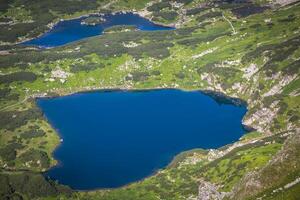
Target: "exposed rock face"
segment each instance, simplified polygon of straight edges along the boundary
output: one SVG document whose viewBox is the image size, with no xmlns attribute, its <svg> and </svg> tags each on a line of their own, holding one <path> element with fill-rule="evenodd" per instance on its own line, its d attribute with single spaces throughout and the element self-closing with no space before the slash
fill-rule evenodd
<svg viewBox="0 0 300 200">
<path fill-rule="evenodd" d="M 199 54 L 195 55 L 192 56 L 193 59 L 197 59 L 203 57 L 205 55 L 212 53 L 219 48 L 217 47 L 215 47 L 204 51 Z"/>
<path fill-rule="evenodd" d="M 254 63 L 250 64 L 250 66 L 244 69 L 244 73 L 243 78 L 246 78 L 247 80 L 251 80 L 249 79 L 258 71 L 258 67 L 254 64 L 252 64 Z"/>
<path fill-rule="evenodd" d="M 236 185 L 229 199 L 234 199 L 238 200 L 247 199 L 250 197 L 259 196 L 260 193 L 268 189 L 272 189 L 274 194 L 277 191 L 287 189 L 291 185 L 298 184 L 298 179 L 287 183 L 282 189 L 278 189 L 280 183 L 285 182 L 289 174 L 293 174 L 300 170 L 300 130 L 297 129 L 287 133 L 291 134 L 289 139 L 285 143 L 282 150 L 279 151 L 273 158 L 265 167 L 258 171 L 249 173 L 242 179 L 240 183 Z"/>
<path fill-rule="evenodd" d="M 279 83 L 273 86 L 267 93 L 263 94 L 263 97 L 270 96 L 281 92 L 283 87 L 287 85 L 294 80 L 297 76 L 296 74 L 292 76 L 285 76 L 280 79 Z"/>
<path fill-rule="evenodd" d="M 244 117 L 243 124 L 249 127 L 251 127 L 259 131 L 260 132 L 264 132 L 268 133 L 268 129 L 272 122 L 276 116 L 278 109 L 279 108 L 274 107 L 270 108 L 264 107 L 260 109 L 259 109 L 254 113 L 250 116 L 245 118 Z"/>
<path fill-rule="evenodd" d="M 218 187 L 213 184 L 209 182 L 203 181 L 202 180 L 199 186 L 199 194 L 197 200 L 220 200 L 224 198 L 225 193 L 222 193 L 218 192 Z"/>
<path fill-rule="evenodd" d="M 299 1 L 297 0 L 273 0 L 273 4 L 278 4 L 282 6 L 283 6 Z"/>
</svg>

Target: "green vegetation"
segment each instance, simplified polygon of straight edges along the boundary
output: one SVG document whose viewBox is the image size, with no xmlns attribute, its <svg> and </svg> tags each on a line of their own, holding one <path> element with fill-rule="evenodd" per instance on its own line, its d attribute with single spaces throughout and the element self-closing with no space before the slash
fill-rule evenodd
<svg viewBox="0 0 300 200">
<path fill-rule="evenodd" d="M 243 136 L 242 136 L 240 140 L 249 140 L 254 139 L 260 137 L 262 137 L 262 133 L 256 131 L 248 133 Z"/>
<path fill-rule="evenodd" d="M 266 9 L 265 5 L 266 1 L 256 1 L 255 5 L 212 1 L 206 4 L 201 0 L 156 1 L 149 4 L 149 0 L 107 1 L 69 1 L 62 0 L 37 2 L 27 1 L 15 1 L 0 6 L 0 41 L 0 133 L 0 197 L 5 199 L 103 199 L 108 200 L 119 199 L 166 199 L 171 200 L 201 197 L 202 186 L 207 193 L 225 195 L 224 199 L 254 199 L 262 197 L 266 199 L 296 199 L 299 192 L 299 182 L 294 182 L 299 178 L 300 168 L 299 152 L 300 100 L 299 68 L 300 48 L 300 4 L 296 3 L 282 7 L 277 5 Z M 188 90 L 203 90 L 214 96 L 218 103 L 228 103 L 218 101 L 219 94 L 230 96 L 235 103 L 247 102 L 248 110 L 243 122 L 248 127 L 257 129 L 242 137 L 239 141 L 216 150 L 192 150 L 178 155 L 168 167 L 141 181 L 118 189 L 83 192 L 76 192 L 43 177 L 40 173 L 56 165 L 51 153 L 59 143 L 59 137 L 36 106 L 34 99 L 38 97 L 63 95 L 79 91 L 112 88 L 131 89 L 176 88 Z M 35 37 L 48 29 L 47 24 L 97 11 L 107 12 L 134 9 L 139 11 L 143 9 L 149 12 L 148 17 L 162 23 L 177 23 L 177 30 L 148 32 L 135 31 L 134 27 L 113 27 L 105 32 L 103 36 L 89 38 L 59 47 L 41 50 L 12 44 L 25 38 Z M 213 185 L 205 189 L 204 184 Z"/>
<path fill-rule="evenodd" d="M 81 21 L 82 24 L 94 26 L 95 25 L 105 22 L 105 19 L 100 17 L 101 16 L 92 16 L 88 17 Z"/>
</svg>

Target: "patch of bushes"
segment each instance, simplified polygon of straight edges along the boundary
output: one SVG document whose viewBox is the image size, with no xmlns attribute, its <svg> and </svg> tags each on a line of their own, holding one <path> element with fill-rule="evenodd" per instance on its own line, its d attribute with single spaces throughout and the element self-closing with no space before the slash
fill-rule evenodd
<svg viewBox="0 0 300 200">
<path fill-rule="evenodd" d="M 175 30 L 175 33 L 181 36 L 186 36 L 191 35 L 194 31 L 198 29 L 198 27 L 194 26 L 195 27 L 190 27 L 180 28 Z"/>
<path fill-rule="evenodd" d="M 285 112 L 288 108 L 287 102 L 286 104 L 284 101 L 280 101 L 279 106 L 278 114 L 284 114 Z"/>
<path fill-rule="evenodd" d="M 5 89 L 0 89 L 0 98 L 6 98 L 4 97 L 8 96 L 9 92 L 10 94 L 10 89 L 8 88 L 3 88 Z"/>
<path fill-rule="evenodd" d="M 271 105 L 275 100 L 279 100 L 283 97 L 280 95 L 274 95 L 270 96 L 266 96 L 265 98 L 263 98 L 262 102 L 265 107 L 267 107 Z"/>
<path fill-rule="evenodd" d="M 207 13 L 202 15 L 196 18 L 197 21 L 201 22 L 205 20 L 210 18 L 214 18 L 221 17 L 222 15 L 222 13 L 220 12 L 209 12 Z"/>
<path fill-rule="evenodd" d="M 90 16 L 86 18 L 81 21 L 81 23 L 87 25 L 92 26 L 103 23 L 104 21 L 105 23 L 105 20 L 99 16 Z"/>
<path fill-rule="evenodd" d="M 166 11 L 162 12 L 157 12 L 153 13 L 154 18 L 152 18 L 156 21 L 159 18 L 161 18 L 168 21 L 172 21 L 175 20 L 178 15 L 178 13 L 174 11 Z"/>
<path fill-rule="evenodd" d="M 194 0 L 174 0 L 178 3 L 181 3 L 186 5 L 192 2 Z"/>
<path fill-rule="evenodd" d="M 0 197 L 4 199 L 6 199 L 6 196 L 12 193 L 13 193 L 13 187 L 12 189 L 9 183 L 9 180 L 7 176 L 0 174 Z"/>
<path fill-rule="evenodd" d="M 163 42 L 159 43 L 155 42 L 150 43 L 151 42 L 132 48 L 128 48 L 128 54 L 133 56 L 135 58 L 140 58 L 144 55 L 155 58 L 162 59 L 168 57 L 170 54 L 168 48 L 173 46 L 173 44 L 171 43 Z"/>
<path fill-rule="evenodd" d="M 208 8 L 201 7 L 197 7 L 199 8 L 194 8 L 186 10 L 186 15 L 196 15 L 206 10 Z"/>
<path fill-rule="evenodd" d="M 217 63 L 209 63 L 204 66 L 199 68 L 197 71 L 198 74 L 200 75 L 204 73 L 209 73 L 218 74 L 220 76 L 225 77 L 223 78 L 233 77 L 240 71 L 234 68 L 228 67 L 217 67 L 215 64 Z"/>
<path fill-rule="evenodd" d="M 183 72 L 179 72 L 175 74 L 176 77 L 180 79 L 184 79 L 185 78 L 185 74 Z"/>
<path fill-rule="evenodd" d="M 264 11 L 269 8 L 264 6 L 259 6 L 251 4 L 237 8 L 235 8 L 231 10 L 233 14 L 240 18 L 246 17 L 251 15 L 264 12 Z"/>
<path fill-rule="evenodd" d="M 11 161 L 15 159 L 16 157 L 16 151 L 13 149 L 8 148 L 4 147 L 5 148 L 1 148 L 0 151 L 0 155 L 3 160 L 7 161 Z"/>
<path fill-rule="evenodd" d="M 2 100 L 7 101 L 11 101 L 18 100 L 19 98 L 19 94 L 15 93 L 11 93 L 11 89 L 7 88 L 2 88 L 4 89 L 0 89 L 0 101 Z"/>
<path fill-rule="evenodd" d="M 299 74 L 300 68 L 300 60 L 297 60 L 293 62 L 285 67 L 282 71 L 282 72 L 284 75 L 288 75 Z"/>
<path fill-rule="evenodd" d="M 253 24 L 249 26 L 249 27 L 253 29 L 257 29 L 261 27 L 262 25 L 258 23 L 254 24 Z"/>
<path fill-rule="evenodd" d="M 5 75 L 1 75 L 0 78 L 0 84 L 13 83 L 11 82 L 19 81 L 23 81 L 32 82 L 36 80 L 37 79 L 37 75 L 31 72 L 30 72 L 20 71 L 22 72 L 17 72 Z"/>
<path fill-rule="evenodd" d="M 4 25 L 0 26 L 0 39 L 1 41 L 12 42 L 16 41 L 18 37 L 22 37 L 26 35 L 28 33 L 33 36 L 37 36 L 39 34 L 35 34 L 35 29 L 38 31 L 38 30 L 42 31 L 38 33 L 40 33 L 43 31 L 47 30 L 47 28 L 45 25 L 40 27 L 39 29 L 36 29 L 37 28 L 39 24 L 35 22 L 31 23 L 19 23 L 11 25 Z"/>
<path fill-rule="evenodd" d="M 46 152 L 34 149 L 31 149 L 27 151 L 19 156 L 20 161 L 24 162 L 22 163 L 30 162 L 30 164 L 32 167 L 36 167 L 38 168 L 40 167 L 45 169 L 50 167 L 50 161 L 48 156 Z"/>
<path fill-rule="evenodd" d="M 292 115 L 294 116 L 290 117 L 288 121 L 292 123 L 298 122 L 300 119 L 300 117 L 297 115 Z"/>
<path fill-rule="evenodd" d="M 0 148 L 0 154 L 1 158 L 5 160 L 6 161 L 11 161 L 15 159 L 16 158 L 16 154 L 17 154 L 16 150 L 24 148 L 22 147 L 24 146 L 18 143 L 11 143 L 2 148 Z"/>
<path fill-rule="evenodd" d="M 125 30 L 129 30 L 133 31 L 137 30 L 136 26 L 132 25 L 115 25 L 117 26 L 113 26 L 104 30 L 104 33 L 110 33 L 117 32 L 121 32 Z"/>
<path fill-rule="evenodd" d="M 147 8 L 148 11 L 153 12 L 159 12 L 163 9 L 168 8 L 172 8 L 170 3 L 166 1 L 160 1 L 162 2 L 155 3 Z"/>
<path fill-rule="evenodd" d="M 169 55 L 169 52 L 167 48 L 173 46 L 173 44 L 168 42 L 162 41 L 169 37 L 167 31 L 161 31 L 157 34 L 145 33 L 145 35 L 135 32 L 126 32 L 115 34 L 102 35 L 105 36 L 91 42 L 90 41 L 82 43 L 83 47 L 81 48 L 82 50 L 78 55 L 74 54 L 71 56 L 83 56 L 91 53 L 95 53 L 103 57 L 107 57 L 120 56 L 123 54 L 127 54 L 131 55 L 136 58 L 140 58 L 145 55 L 156 58 L 163 58 Z M 122 44 L 124 42 L 129 42 L 133 41 L 138 43 L 143 37 L 143 35 L 145 39 L 151 38 L 151 42 L 145 43 L 135 47 L 131 48 L 124 47 Z M 154 35 L 154 38 L 150 37 Z"/>
<path fill-rule="evenodd" d="M 27 124 L 28 121 L 37 119 L 42 118 L 42 114 L 39 108 L 34 108 L 23 111 L 4 111 L 0 112 L 0 129 L 5 129 L 13 131 L 14 130 L 19 127 L 24 125 Z"/>
<path fill-rule="evenodd" d="M 16 173 L 0 173 L 0 199 L 30 199 L 43 197 L 50 196 L 54 197 L 54 196 L 62 194 L 70 197 L 72 190 L 68 187 L 59 185 L 53 181 L 47 179 L 42 175 L 38 173 L 28 172 L 20 172 Z"/>
<path fill-rule="evenodd" d="M 151 72 L 151 75 L 158 76 L 162 73 L 158 70 L 155 70 Z"/>
<path fill-rule="evenodd" d="M 25 132 L 21 134 L 21 138 L 26 139 L 33 139 L 31 138 L 41 137 L 45 135 L 46 134 L 43 130 L 39 129 L 30 129 L 32 130 L 25 131 Z"/>
<path fill-rule="evenodd" d="M 104 68 L 105 65 L 102 63 L 85 63 L 83 64 L 76 64 L 71 66 L 70 71 L 73 73 L 75 73 L 83 71 L 87 72 L 95 70 L 99 68 Z"/>
<path fill-rule="evenodd" d="M 242 63 L 245 64 L 250 62 L 258 58 L 263 54 L 270 58 L 269 59 L 265 64 L 264 63 L 263 69 L 266 73 L 266 75 L 270 77 L 271 76 L 278 70 L 277 62 L 281 62 L 286 59 L 297 50 L 299 45 L 300 45 L 300 37 L 298 36 L 296 37 L 295 37 L 278 44 L 272 44 L 261 46 L 257 48 L 253 51 L 246 53 L 242 58 Z M 297 73 L 297 72 L 299 68 L 299 62 L 295 61 L 295 62 L 288 66 L 284 69 L 282 70 L 284 74 L 288 74 Z"/>
<path fill-rule="evenodd" d="M 281 19 L 278 20 L 278 22 L 285 23 L 293 22 L 296 18 L 297 17 L 293 14 L 289 14 L 291 15 L 288 15 L 288 17 Z"/>
<path fill-rule="evenodd" d="M 281 62 L 285 60 L 286 59 L 297 50 L 299 45 L 300 45 L 300 38 L 296 39 L 298 40 L 291 40 L 294 42 L 288 41 L 283 43 L 279 45 L 277 45 L 276 49 L 273 50 L 269 55 L 269 59 L 265 64 L 264 66 L 263 66 L 267 76 L 271 77 L 278 69 L 277 62 Z M 285 71 L 284 69 L 284 73 L 289 74 L 296 72 L 297 72 L 297 69 L 299 66 L 297 62 L 293 62 L 296 64 L 290 66 L 289 65 Z"/>
<path fill-rule="evenodd" d="M 187 46 L 192 47 L 194 47 L 201 43 L 208 42 L 212 41 L 220 37 L 227 36 L 225 35 L 230 35 L 229 31 L 224 33 L 220 33 L 212 34 L 207 36 L 197 37 L 193 37 L 185 39 L 179 40 L 177 42 L 178 44 Z"/>
</svg>

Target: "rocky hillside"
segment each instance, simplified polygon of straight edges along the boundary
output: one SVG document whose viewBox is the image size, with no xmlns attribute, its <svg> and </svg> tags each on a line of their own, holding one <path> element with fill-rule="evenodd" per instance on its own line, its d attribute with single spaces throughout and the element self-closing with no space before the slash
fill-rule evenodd
<svg viewBox="0 0 300 200">
<path fill-rule="evenodd" d="M 31 4 L 26 1 L 15 1 L 9 5 L 1 5 L 0 87 L 0 197 L 6 199 L 58 199 L 139 199 L 190 199 L 297 199 L 300 192 L 300 119 L 300 80 L 299 76 L 300 62 L 300 4 L 296 1 L 217 1 L 188 0 L 166 1 L 114 1 L 107 3 L 94 0 L 82 7 L 69 1 L 59 1 L 68 5 L 68 10 L 63 10 L 64 6 L 55 7 L 56 4 L 47 1 Z M 224 96 L 236 103 L 247 102 L 248 111 L 242 122 L 251 131 L 237 142 L 218 149 L 207 150 L 197 149 L 178 155 L 170 165 L 145 180 L 114 190 L 102 190 L 87 192 L 77 192 L 43 177 L 40 173 L 48 169 L 56 163 L 51 154 L 59 142 L 59 137 L 36 106 L 34 99 L 38 97 L 64 95 L 80 91 L 111 88 L 132 89 L 167 88 L 176 88 L 188 90 L 202 90 L 215 97 Z M 109 12 L 118 10 L 135 11 L 156 22 L 175 25 L 177 30 L 151 32 L 131 31 L 110 31 L 101 36 L 86 39 L 60 47 L 49 49 L 40 49 L 15 45 L 16 42 L 42 33 L 47 30 L 46 26 L 61 18 L 68 18 L 92 12 Z M 42 8 L 46 4 L 52 8 L 49 12 L 38 13 L 35 9 Z"/>
</svg>

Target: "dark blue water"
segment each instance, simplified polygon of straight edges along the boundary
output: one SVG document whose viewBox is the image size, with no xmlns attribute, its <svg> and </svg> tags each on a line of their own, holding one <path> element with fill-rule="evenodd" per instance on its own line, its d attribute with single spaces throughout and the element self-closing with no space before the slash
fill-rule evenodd
<svg viewBox="0 0 300 200">
<path fill-rule="evenodd" d="M 100 24 L 93 26 L 85 25 L 81 25 L 81 21 L 88 17 L 83 17 L 76 19 L 71 20 L 61 21 L 53 27 L 50 31 L 35 39 L 30 40 L 21 44 L 28 45 L 32 45 L 46 48 L 59 46 L 71 42 L 79 40 L 85 38 L 89 37 L 103 34 L 103 31 L 106 29 L 116 25 L 134 25 L 138 29 L 144 31 L 169 30 L 175 29 L 172 27 L 168 27 L 159 25 L 152 22 L 136 14 L 130 13 L 118 13 L 114 15 L 112 14 L 107 14 L 102 17 L 106 19 L 106 21 Z"/>
<path fill-rule="evenodd" d="M 181 152 L 195 148 L 216 148 L 238 140 L 245 132 L 241 124 L 242 118 L 246 112 L 246 108 L 227 104 L 218 104 L 214 99 L 199 92 L 187 92 L 176 90 L 155 90 L 151 91 L 131 92 L 120 91 L 81 93 L 63 97 L 48 99 L 38 99 L 37 103 L 42 109 L 49 121 L 58 131 L 63 141 L 54 153 L 54 157 L 60 161 L 60 165 L 48 171 L 46 175 L 75 189 L 111 188 L 121 186 L 145 178 L 159 169 L 167 166 L 175 155 Z"/>
</svg>

